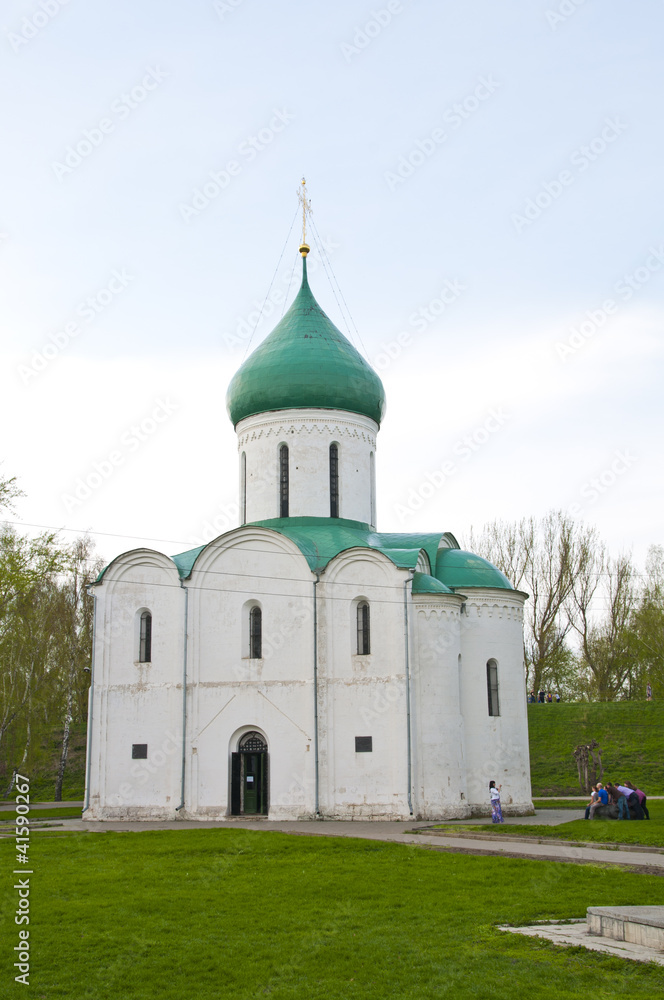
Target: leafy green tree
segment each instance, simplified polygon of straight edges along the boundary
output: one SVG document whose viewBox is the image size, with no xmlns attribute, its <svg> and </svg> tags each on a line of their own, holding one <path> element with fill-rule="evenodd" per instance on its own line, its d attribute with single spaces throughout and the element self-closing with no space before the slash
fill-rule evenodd
<svg viewBox="0 0 664 1000">
<path fill-rule="evenodd" d="M 61 798 L 72 724 L 85 721 L 91 656 L 93 603 L 85 588 L 99 572 L 101 562 L 94 556 L 92 542 L 87 538 L 79 539 L 70 546 L 63 546 L 55 534 L 45 533 L 33 538 L 21 534 L 6 522 L 0 529 L 0 769 L 5 775 L 5 796 L 11 791 L 17 769 L 36 763 L 45 736 L 56 728 L 62 732 L 62 745 L 55 787 L 56 801 Z M 13 479 L 0 478 L 0 509 L 11 510 L 15 500 L 23 495 Z"/>
<path fill-rule="evenodd" d="M 87 592 L 87 586 L 93 582 L 102 567 L 102 561 L 93 557 L 93 544 L 88 537 L 77 540 L 66 552 L 66 571 L 57 587 L 56 661 L 54 667 L 58 674 L 57 693 L 54 708 L 62 725 L 63 736 L 55 788 L 55 801 L 61 801 L 64 775 L 68 757 L 72 723 L 77 721 L 82 722 L 86 714 L 93 632 L 93 601 Z"/>
<path fill-rule="evenodd" d="M 631 641 L 632 659 L 630 674 L 630 697 L 644 699 L 648 683 L 651 684 L 654 699 L 664 698 L 664 547 L 651 545 L 646 562 L 644 583 L 637 603 L 631 616 L 629 627 Z"/>
<path fill-rule="evenodd" d="M 7 764 L 11 764 L 9 757 L 13 757 L 12 773 L 16 769 L 18 748 L 22 741 L 21 760 L 25 761 L 30 746 L 31 728 L 28 722 L 36 708 L 43 689 L 48 686 L 50 665 L 52 661 L 56 615 L 53 594 L 57 574 L 62 568 L 63 560 L 53 535 L 44 534 L 32 539 L 18 534 L 11 526 L 0 527 L 0 660 L 2 667 L 0 674 L 0 750 Z M 5 745 L 11 736 L 11 745 L 5 752 Z"/>
</svg>

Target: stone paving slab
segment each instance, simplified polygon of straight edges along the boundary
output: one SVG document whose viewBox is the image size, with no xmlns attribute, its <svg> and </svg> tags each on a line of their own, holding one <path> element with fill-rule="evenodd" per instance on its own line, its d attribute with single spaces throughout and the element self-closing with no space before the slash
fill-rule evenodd
<svg viewBox="0 0 664 1000">
<path fill-rule="evenodd" d="M 564 923 L 553 922 L 522 927 L 498 926 L 498 930 L 546 939 L 557 945 L 577 946 L 623 959 L 628 959 L 644 962 L 653 962 L 664 966 L 664 953 L 655 949 L 624 941 L 618 941 L 594 935 L 590 933 L 586 920 Z"/>
</svg>

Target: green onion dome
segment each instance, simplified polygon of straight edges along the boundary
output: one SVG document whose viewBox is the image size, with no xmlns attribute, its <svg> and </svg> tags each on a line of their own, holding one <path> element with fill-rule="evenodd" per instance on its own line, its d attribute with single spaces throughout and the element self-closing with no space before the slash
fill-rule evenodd
<svg viewBox="0 0 664 1000">
<path fill-rule="evenodd" d="M 380 424 L 385 408 L 385 396 L 382 382 L 377 374 L 322 310 L 313 296 L 307 280 L 306 257 L 303 257 L 303 275 L 301 287 L 291 307 L 275 328 L 242 365 L 231 380 L 226 399 L 228 413 L 234 425 L 250 415 L 276 410 L 314 408 L 341 410 L 364 415 Z"/>
<path fill-rule="evenodd" d="M 458 549 L 447 548 L 439 550 L 436 562 L 435 578 L 453 589 L 460 589 L 478 587 L 514 590 L 506 576 L 487 560 L 477 555 Z"/>
</svg>

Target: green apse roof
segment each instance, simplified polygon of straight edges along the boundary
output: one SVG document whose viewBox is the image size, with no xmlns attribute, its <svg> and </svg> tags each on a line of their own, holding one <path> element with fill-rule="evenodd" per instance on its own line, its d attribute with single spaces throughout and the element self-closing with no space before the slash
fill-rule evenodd
<svg viewBox="0 0 664 1000">
<path fill-rule="evenodd" d="M 412 591 L 413 594 L 434 594 L 441 593 L 450 594 L 454 592 L 440 581 L 429 575 L 419 572 L 415 572 L 413 576 Z"/>
<path fill-rule="evenodd" d="M 439 550 L 436 561 L 435 577 L 452 589 L 461 589 L 473 587 L 495 588 L 513 590 L 512 586 L 507 577 L 487 560 L 479 556 L 459 549 L 451 548 Z"/>
<path fill-rule="evenodd" d="M 283 409 L 319 408 L 342 410 L 365 415 L 380 424 L 385 408 L 385 395 L 381 380 L 377 374 L 325 314 L 314 298 L 307 280 L 306 257 L 303 257 L 303 274 L 301 288 L 291 307 L 275 328 L 238 370 L 229 384 L 226 402 L 229 415 L 234 425 L 244 418 L 254 414 Z"/>
<path fill-rule="evenodd" d="M 312 572 L 322 572 L 330 561 L 342 552 L 354 548 L 366 548 L 381 552 L 400 568 L 416 570 L 421 551 L 425 552 L 435 572 L 431 575 L 418 571 L 414 573 L 412 592 L 416 594 L 439 594 L 457 592 L 473 587 L 482 587 L 514 590 L 507 578 L 495 567 L 482 557 L 460 550 L 453 536 L 446 533 L 380 533 L 373 531 L 367 523 L 340 518 L 295 517 L 254 522 L 242 527 L 261 527 L 275 531 L 291 539 L 303 554 Z M 206 547 L 208 543 L 171 557 L 177 568 L 181 579 L 189 578 L 198 557 Z M 439 548 L 443 539 L 454 548 Z M 96 581 L 100 582 L 108 567 L 104 567 Z"/>
<path fill-rule="evenodd" d="M 397 567 L 415 569 L 422 548 L 427 553 L 431 566 L 435 565 L 436 554 L 442 533 L 407 534 L 403 533 L 376 533 L 366 523 L 340 518 L 293 517 L 281 519 L 269 519 L 252 523 L 254 527 L 264 527 L 279 532 L 292 540 L 304 555 L 312 571 L 320 573 L 335 556 L 346 550 L 357 547 L 378 550 L 388 557 Z"/>
</svg>

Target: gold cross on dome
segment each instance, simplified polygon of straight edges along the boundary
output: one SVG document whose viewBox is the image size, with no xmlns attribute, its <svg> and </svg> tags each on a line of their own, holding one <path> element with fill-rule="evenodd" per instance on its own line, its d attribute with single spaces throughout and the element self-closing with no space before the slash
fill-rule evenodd
<svg viewBox="0 0 664 1000">
<path fill-rule="evenodd" d="M 309 252 L 310 248 L 306 240 L 306 221 L 307 215 L 312 213 L 311 203 L 307 196 L 306 183 L 304 176 L 301 181 L 301 187 L 298 191 L 298 200 L 302 207 L 302 237 L 301 244 L 299 248 L 300 253 L 304 258 Z"/>
</svg>

